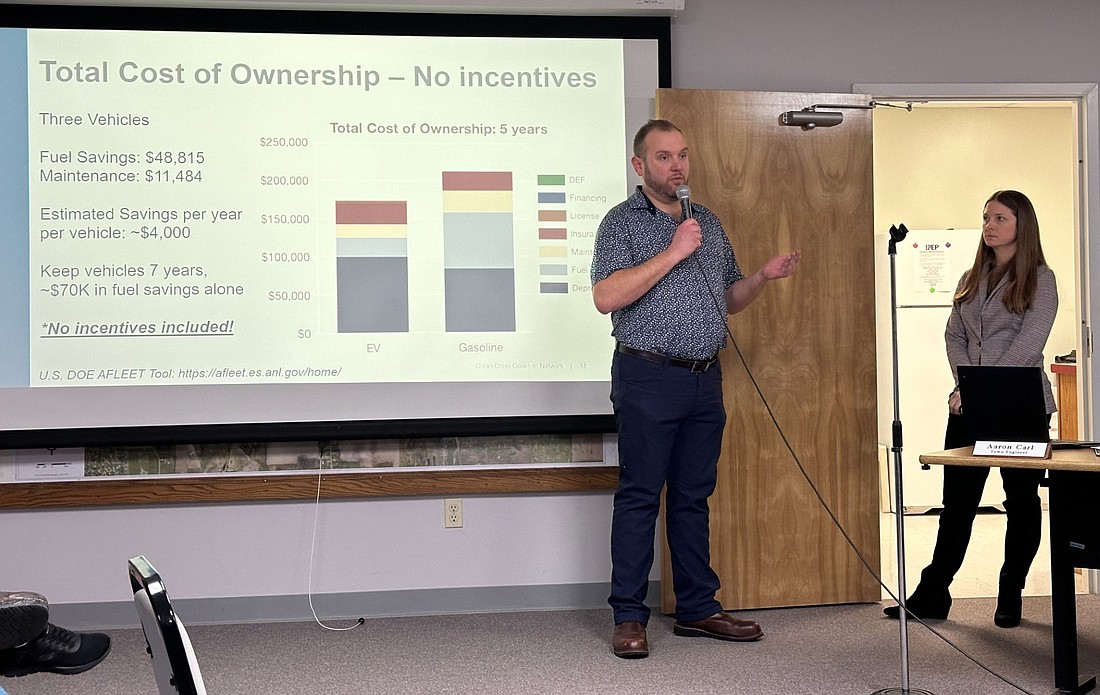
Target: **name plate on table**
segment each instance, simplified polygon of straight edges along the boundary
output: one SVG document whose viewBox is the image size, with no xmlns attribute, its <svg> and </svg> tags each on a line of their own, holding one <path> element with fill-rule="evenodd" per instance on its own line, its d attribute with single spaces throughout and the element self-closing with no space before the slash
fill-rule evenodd
<svg viewBox="0 0 1100 695">
<path fill-rule="evenodd" d="M 1017 442 L 995 441 L 976 441 L 973 451 L 974 456 L 988 456 L 1011 457 L 1046 459 L 1051 457 L 1051 446 L 1049 442 Z"/>
</svg>

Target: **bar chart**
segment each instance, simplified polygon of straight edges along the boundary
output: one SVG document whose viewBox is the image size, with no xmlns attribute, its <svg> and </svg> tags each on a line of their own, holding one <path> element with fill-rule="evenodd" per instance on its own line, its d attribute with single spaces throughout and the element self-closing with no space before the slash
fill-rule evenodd
<svg viewBox="0 0 1100 695">
<path fill-rule="evenodd" d="M 406 201 L 337 201 L 335 207 L 336 237 L 337 330 L 341 333 L 386 333 L 407 331 L 409 327 L 409 279 Z"/>
<path fill-rule="evenodd" d="M 511 172 L 443 172 L 442 181 L 446 332 L 514 331 L 516 327 L 515 270 L 513 235 L 514 220 Z"/>
</svg>

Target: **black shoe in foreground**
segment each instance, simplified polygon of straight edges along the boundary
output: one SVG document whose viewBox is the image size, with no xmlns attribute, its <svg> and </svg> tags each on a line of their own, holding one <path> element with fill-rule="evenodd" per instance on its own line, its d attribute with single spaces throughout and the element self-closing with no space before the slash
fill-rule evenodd
<svg viewBox="0 0 1100 695">
<path fill-rule="evenodd" d="M 40 672 L 48 672 L 69 675 L 84 672 L 99 664 L 107 655 L 110 649 L 110 638 L 107 634 L 91 632 L 74 632 L 48 623 L 46 629 L 31 641 L 15 648 L 0 651 L 0 676 L 17 677 Z"/>
<path fill-rule="evenodd" d="M 49 612 L 47 599 L 40 594 L 29 592 L 0 593 L 0 650 L 10 649 L 24 644 L 41 634 L 47 625 Z"/>
</svg>

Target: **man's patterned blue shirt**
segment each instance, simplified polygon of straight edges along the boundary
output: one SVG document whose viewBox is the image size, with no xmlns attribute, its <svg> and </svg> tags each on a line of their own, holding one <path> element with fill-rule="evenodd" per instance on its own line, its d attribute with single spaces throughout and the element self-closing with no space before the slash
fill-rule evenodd
<svg viewBox="0 0 1100 695">
<path fill-rule="evenodd" d="M 726 314 L 725 289 L 743 277 L 731 245 L 717 216 L 701 205 L 692 203 L 692 213 L 702 229 L 702 244 L 696 252 L 676 265 L 645 294 L 632 304 L 611 313 L 613 336 L 621 343 L 632 348 L 657 352 L 684 359 L 709 359 L 726 345 Z M 667 248 L 671 243 L 678 221 L 652 204 L 639 186 L 632 196 L 609 211 L 598 228 L 590 272 L 593 285 L 617 271 L 639 265 Z"/>
</svg>

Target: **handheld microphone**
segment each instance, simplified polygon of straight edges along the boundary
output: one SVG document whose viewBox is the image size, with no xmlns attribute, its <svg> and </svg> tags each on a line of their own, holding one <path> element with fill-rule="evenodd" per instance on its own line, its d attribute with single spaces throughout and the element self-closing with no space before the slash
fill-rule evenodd
<svg viewBox="0 0 1100 695">
<path fill-rule="evenodd" d="M 683 221 L 693 217 L 690 201 L 690 189 L 687 184 L 680 184 L 675 191 L 676 196 L 680 203 L 682 216 Z"/>
</svg>

